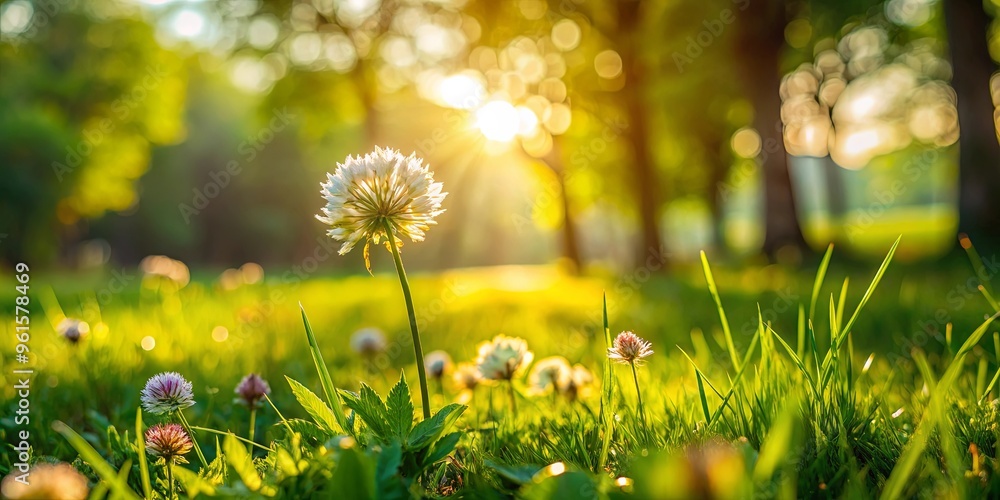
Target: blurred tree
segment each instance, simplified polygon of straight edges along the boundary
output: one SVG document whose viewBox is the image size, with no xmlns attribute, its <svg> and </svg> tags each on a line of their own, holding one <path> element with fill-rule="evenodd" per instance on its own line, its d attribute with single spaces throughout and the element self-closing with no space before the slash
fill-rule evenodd
<svg viewBox="0 0 1000 500">
<path fill-rule="evenodd" d="M 760 136 L 763 147 L 761 157 L 764 179 L 765 205 L 764 251 L 771 255 L 784 246 L 804 248 L 805 242 L 798 222 L 782 135 L 779 90 L 782 73 L 780 62 L 785 43 L 785 29 L 789 21 L 787 13 L 789 6 L 786 2 L 778 0 L 747 1 L 742 15 L 747 17 L 746 22 L 738 22 L 736 63 L 742 72 L 747 94 L 754 106 L 753 126 Z"/>
<path fill-rule="evenodd" d="M 993 112 L 993 103 L 989 85 L 991 76 L 998 69 L 997 62 L 991 59 L 988 47 L 989 18 L 985 13 L 983 0 L 947 0 L 943 3 L 954 76 L 952 84 L 958 96 L 958 116 L 961 132 L 959 137 L 960 153 L 960 230 L 967 232 L 976 241 L 990 240 L 994 245 L 1000 241 L 1000 152 Z"/>
<path fill-rule="evenodd" d="M 94 3 L 86 13 L 69 8 L 56 12 L 40 4 L 36 11 L 27 11 L 23 25 L 8 28 L 0 45 L 0 62 L 4 75 L 0 80 L 0 157 L 4 158 L 0 171 L 0 212 L 8 238 L 2 244 L 3 259 L 45 263 L 56 256 L 59 243 L 74 243 L 87 221 L 110 211 L 127 210 L 137 202 L 136 181 L 147 169 L 151 145 L 178 141 L 184 133 L 180 115 L 184 98 L 184 74 L 177 56 L 156 44 L 151 26 L 134 17 L 134 10 L 119 11 L 115 2 Z M 6 8 L 24 8 L 24 2 Z"/>
<path fill-rule="evenodd" d="M 624 82 L 620 95 L 628 115 L 629 126 L 622 132 L 631 145 L 632 174 L 638 205 L 642 246 L 636 252 L 637 262 L 643 262 L 649 252 L 659 252 L 663 244 L 659 228 L 659 217 L 662 201 L 659 194 L 661 183 L 657 175 L 650 148 L 649 109 L 647 99 L 650 82 L 649 71 L 641 53 L 645 33 L 643 29 L 644 16 L 643 3 L 638 0 L 618 0 L 616 4 L 617 25 L 609 34 L 620 55 Z"/>
</svg>

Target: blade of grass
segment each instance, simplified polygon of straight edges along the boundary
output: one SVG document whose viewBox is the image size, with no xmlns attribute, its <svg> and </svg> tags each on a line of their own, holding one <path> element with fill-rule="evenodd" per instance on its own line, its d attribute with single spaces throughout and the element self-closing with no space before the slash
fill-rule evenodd
<svg viewBox="0 0 1000 500">
<path fill-rule="evenodd" d="M 812 291 L 808 318 L 811 322 L 815 320 L 815 311 L 819 293 L 826 275 L 832 255 L 834 246 L 832 242 L 826 251 L 817 272 Z"/>
<path fill-rule="evenodd" d="M 715 302 L 719 315 L 731 360 L 734 368 L 739 366 L 739 358 L 733 339 L 729 323 L 725 313 L 711 269 L 705 252 L 701 250 L 700 255 L 704 273 L 708 284 L 709 290 Z"/>
<path fill-rule="evenodd" d="M 982 394 L 978 400 L 978 404 L 982 404 L 986 399 L 1000 378 L 1000 367 L 996 372 L 991 381 Z"/>
<path fill-rule="evenodd" d="M 735 379 L 731 381 L 731 386 L 726 396 L 723 400 L 720 406 L 712 416 L 708 426 L 711 426 L 720 416 L 724 408 L 728 406 L 728 402 L 740 385 L 746 368 L 749 364 L 752 354 L 755 350 L 760 337 L 759 333 L 755 333 L 748 350 L 744 357 Z"/>
<path fill-rule="evenodd" d="M 700 370 L 696 370 L 696 377 L 699 394 L 703 412 L 705 419 L 706 423 L 711 422 L 712 415 L 709 409 L 708 404 L 701 373 Z"/>
<path fill-rule="evenodd" d="M 899 236 L 890 249 L 883 262 L 879 268 L 869 286 L 858 305 L 848 322 L 846 326 L 842 329 L 839 342 L 842 343 L 847 333 L 850 332 L 860 313 L 874 292 L 885 273 L 901 240 L 901 236 Z M 839 350 L 840 345 L 836 346 Z"/>
<path fill-rule="evenodd" d="M 333 411 L 337 421 L 343 431 L 350 434 L 350 431 L 339 394 L 333 382 L 327 367 L 323 359 L 321 351 L 302 304 L 300 303 L 301 316 L 304 324 L 309 345 L 313 361 L 315 365 L 327 403 Z"/>
<path fill-rule="evenodd" d="M 138 407 L 136 417 L 136 442 L 140 468 L 140 472 L 144 498 L 147 499 L 152 499 L 150 476 L 149 478 L 149 469 L 145 449 L 142 414 L 142 408 Z"/>
<path fill-rule="evenodd" d="M 893 499 L 901 497 L 912 475 L 923 457 L 924 452 L 930 441 L 937 423 L 947 418 L 946 397 L 953 383 L 961 371 L 965 355 L 976 345 L 996 318 L 1000 316 L 1000 312 L 990 317 L 975 330 L 969 337 L 958 352 L 954 360 L 948 367 L 932 393 L 926 409 L 914 432 L 887 480 L 880 497 L 882 499 Z"/>
<path fill-rule="evenodd" d="M 969 238 L 967 234 L 963 233 L 959 235 L 959 243 L 965 251 L 973 267 L 980 284 L 984 287 L 986 292 L 991 296 L 993 291 L 990 282 L 990 278 L 981 257 Z M 1000 311 L 1000 306 L 995 309 Z"/>
<path fill-rule="evenodd" d="M 603 430 L 600 453 L 598 459 L 598 473 L 602 472 L 606 465 L 609 452 L 611 439 L 614 429 L 614 418 L 612 417 L 613 387 L 614 380 L 612 371 L 611 360 L 605 355 L 603 380 L 604 380 L 602 391 L 600 413 L 600 418 Z M 612 342 L 609 324 L 606 291 L 603 295 L 603 325 L 606 344 L 606 348 L 612 348 Z"/>
<path fill-rule="evenodd" d="M 81 436 L 64 423 L 56 420 L 52 425 L 53 429 L 65 437 L 79 454 L 83 460 L 87 462 L 102 481 L 116 497 L 121 498 L 138 500 L 139 498 L 127 485 L 108 462 Z"/>
</svg>

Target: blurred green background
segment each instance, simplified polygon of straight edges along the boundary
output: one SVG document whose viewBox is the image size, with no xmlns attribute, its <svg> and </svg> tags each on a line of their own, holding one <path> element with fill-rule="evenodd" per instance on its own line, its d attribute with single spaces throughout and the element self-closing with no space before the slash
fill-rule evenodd
<svg viewBox="0 0 1000 500">
<path fill-rule="evenodd" d="M 570 271 L 633 269 L 654 252 L 666 263 L 689 261 L 702 249 L 744 260 L 759 255 L 792 265 L 831 242 L 855 257 L 879 256 L 902 233 L 901 259 L 933 261 L 956 249 L 957 233 L 966 231 L 987 255 L 1000 236 L 1000 148 L 997 137 L 1000 43 L 997 0 L 784 1 L 576 1 L 238 0 L 205 2 L 176 0 L 9 0 L 0 10 L 0 259 L 64 271 L 134 265 L 148 255 L 168 255 L 194 268 L 219 270 L 251 262 L 282 271 L 331 249 L 314 215 L 322 205 L 317 183 L 349 154 L 362 154 L 378 143 L 425 157 L 449 193 L 444 214 L 426 242 L 406 247 L 408 265 L 415 269 L 557 262 Z M 362 269 L 359 255 L 319 260 L 320 271 Z"/>
</svg>

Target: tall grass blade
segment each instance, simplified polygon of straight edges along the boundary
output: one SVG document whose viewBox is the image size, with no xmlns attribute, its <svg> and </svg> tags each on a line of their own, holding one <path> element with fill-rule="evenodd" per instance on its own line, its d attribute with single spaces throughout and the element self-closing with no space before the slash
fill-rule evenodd
<svg viewBox="0 0 1000 500">
<path fill-rule="evenodd" d="M 152 499 L 152 492 L 148 463 L 145 450 L 145 441 L 143 429 L 142 408 L 138 407 L 136 417 L 136 443 L 140 469 L 141 480 L 144 498 L 147 499 Z"/>
<path fill-rule="evenodd" d="M 831 259 L 834 246 L 833 243 L 830 243 L 817 271 L 813 286 L 810 303 L 808 319 L 813 323 L 815 319 L 816 306 L 818 301 L 819 293 L 825 278 Z"/>
<path fill-rule="evenodd" d="M 1000 316 L 1000 312 L 990 317 L 971 334 L 961 348 L 932 393 L 926 409 L 913 434 L 891 473 L 881 493 L 880 499 L 893 499 L 900 498 L 911 477 L 918 466 L 926 448 L 930 442 L 934 429 L 938 423 L 948 418 L 947 411 L 946 397 L 953 383 L 961 371 L 965 355 L 976 345 L 996 318 Z"/>
<path fill-rule="evenodd" d="M 974 269 L 973 269 L 980 283 L 985 289 L 986 294 L 991 296 L 993 292 L 990 281 L 990 277 L 987 272 L 987 270 L 981 257 L 971 241 L 967 234 L 961 233 L 959 237 L 960 244 L 965 251 Z M 1000 311 L 1000 308 L 995 307 L 996 310 Z"/>
<path fill-rule="evenodd" d="M 710 292 L 715 302 L 719 315 L 726 341 L 732 364 L 734 368 L 738 367 L 740 357 L 737 352 L 733 339 L 729 323 L 724 310 L 715 280 L 712 273 L 707 257 L 704 251 L 700 251 L 700 256 L 704 272 Z"/>
<path fill-rule="evenodd" d="M 111 465 L 81 436 L 60 420 L 52 424 L 53 429 L 64 436 L 76 450 L 82 459 L 87 462 L 113 495 L 118 498 L 139 500 L 139 497 L 127 485 L 123 478 L 119 476 Z"/>
<path fill-rule="evenodd" d="M 321 351 L 302 304 L 300 303 L 301 314 L 305 329 L 313 361 L 316 368 L 327 403 L 332 410 L 340 427 L 346 432 L 350 432 L 350 428 L 348 424 L 346 416 L 343 411 L 343 406 L 338 392 L 333 382 L 327 367 L 323 359 Z"/>
<path fill-rule="evenodd" d="M 851 330 L 861 311 L 871 297 L 885 273 L 901 240 L 901 236 L 899 236 L 890 249 L 883 262 L 879 268 L 865 293 L 847 324 L 843 329 L 838 343 L 841 343 L 846 336 Z M 836 347 L 839 349 L 839 345 Z"/>
<path fill-rule="evenodd" d="M 610 357 L 605 356 L 600 413 L 600 419 L 603 429 L 600 453 L 598 459 L 598 472 L 603 471 L 606 465 L 610 447 L 611 439 L 614 429 L 614 422 L 612 404 L 614 381 Z M 612 348 L 612 339 L 609 324 L 606 291 L 603 295 L 603 324 L 606 348 Z"/>
</svg>

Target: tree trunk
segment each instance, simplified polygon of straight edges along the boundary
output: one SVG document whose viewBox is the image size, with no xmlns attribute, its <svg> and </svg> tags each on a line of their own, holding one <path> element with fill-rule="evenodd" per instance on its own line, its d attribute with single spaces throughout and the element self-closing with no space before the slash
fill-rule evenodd
<svg viewBox="0 0 1000 500">
<path fill-rule="evenodd" d="M 959 124 L 960 171 L 959 228 L 970 235 L 974 242 L 988 240 L 995 245 L 1000 239 L 1000 171 L 1000 146 L 993 118 L 994 109 L 989 88 L 991 75 L 998 67 L 990 57 L 987 45 L 987 34 L 989 19 L 980 0 L 946 0 L 944 9 L 953 69 L 953 87 L 956 91 Z"/>
<path fill-rule="evenodd" d="M 763 174 L 765 201 L 765 235 L 763 249 L 766 254 L 773 257 L 778 249 L 787 246 L 805 248 L 805 242 L 796 216 L 792 187 L 782 135 L 779 88 L 781 79 L 779 57 L 784 44 L 784 31 L 787 21 L 784 2 L 762 1 L 750 2 L 743 16 L 752 22 L 737 23 L 739 27 L 737 52 L 748 95 L 754 106 L 754 127 L 761 136 L 762 146 L 761 160 Z"/>
<path fill-rule="evenodd" d="M 638 48 L 643 42 L 638 39 L 641 34 L 639 28 L 641 11 L 641 2 L 637 0 L 618 0 L 617 5 L 618 22 L 617 33 L 619 53 L 622 59 L 625 84 L 620 93 L 624 100 L 628 118 L 628 127 L 622 134 L 630 143 L 634 152 L 633 171 L 633 180 L 638 203 L 642 246 L 635 251 L 636 262 L 642 262 L 650 252 L 661 253 L 662 244 L 659 228 L 659 184 L 648 141 L 649 134 L 647 113 L 649 106 L 644 101 L 643 83 L 645 75 L 645 68 L 638 54 Z"/>
<path fill-rule="evenodd" d="M 559 184 L 563 213 L 562 236 L 562 256 L 569 261 L 572 267 L 571 273 L 580 274 L 583 265 L 575 221 L 573 215 L 566 182 L 564 164 L 562 160 L 561 141 L 560 136 L 553 136 L 553 143 L 552 150 L 546 155 L 545 162 L 554 173 Z"/>
</svg>

